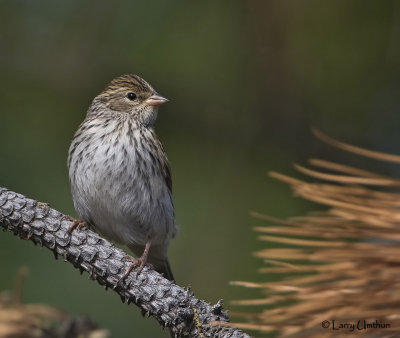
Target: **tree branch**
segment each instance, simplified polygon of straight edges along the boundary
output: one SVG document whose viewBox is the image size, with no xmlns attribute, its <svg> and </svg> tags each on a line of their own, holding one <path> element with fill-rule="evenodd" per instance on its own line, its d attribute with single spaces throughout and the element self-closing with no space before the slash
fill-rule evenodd
<svg viewBox="0 0 400 338">
<path fill-rule="evenodd" d="M 195 298 L 192 292 L 174 284 L 155 271 L 146 266 L 138 277 L 134 270 L 123 282 L 118 282 L 131 264 L 131 259 L 123 250 L 119 249 L 90 229 L 75 230 L 70 235 L 67 231 L 72 222 L 67 216 L 51 208 L 46 204 L 33 200 L 4 188 L 0 188 L 0 226 L 23 239 L 28 239 L 52 251 L 56 257 L 61 256 L 82 272 L 87 270 L 91 279 L 95 280 L 106 288 L 110 288 L 119 294 L 123 301 L 129 303 L 133 302 L 141 309 L 143 314 L 153 317 L 158 321 L 161 326 L 170 328 L 171 332 L 177 337 L 250 337 L 237 328 L 218 325 L 218 321 L 229 322 L 228 314 L 222 310 L 222 300 L 213 306 L 202 300 Z"/>
</svg>

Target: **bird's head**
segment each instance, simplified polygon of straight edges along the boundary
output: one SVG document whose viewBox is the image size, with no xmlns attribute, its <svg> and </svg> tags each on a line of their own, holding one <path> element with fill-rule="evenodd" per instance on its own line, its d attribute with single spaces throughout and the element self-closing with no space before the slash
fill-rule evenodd
<svg viewBox="0 0 400 338">
<path fill-rule="evenodd" d="M 147 82 L 137 75 L 128 74 L 120 76 L 112 80 L 107 86 L 94 100 L 91 109 L 95 113 L 99 113 L 103 109 L 105 109 L 112 114 L 127 114 L 139 122 L 147 126 L 152 126 L 154 123 L 157 117 L 158 106 L 168 101 L 167 99 L 157 94 L 157 92 Z"/>
</svg>

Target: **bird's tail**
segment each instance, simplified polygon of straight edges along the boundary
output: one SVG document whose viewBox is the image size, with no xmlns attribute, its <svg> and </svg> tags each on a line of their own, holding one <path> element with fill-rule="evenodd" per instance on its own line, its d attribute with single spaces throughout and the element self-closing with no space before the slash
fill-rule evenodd
<svg viewBox="0 0 400 338">
<path fill-rule="evenodd" d="M 168 260 L 167 258 L 162 264 L 162 265 L 158 267 L 157 271 L 162 274 L 164 275 L 164 277 L 172 281 L 174 281 L 175 280 Z"/>
</svg>

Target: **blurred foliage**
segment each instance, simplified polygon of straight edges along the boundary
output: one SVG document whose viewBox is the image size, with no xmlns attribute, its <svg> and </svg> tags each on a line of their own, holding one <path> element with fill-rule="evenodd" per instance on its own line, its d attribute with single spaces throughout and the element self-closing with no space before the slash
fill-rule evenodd
<svg viewBox="0 0 400 338">
<path fill-rule="evenodd" d="M 8 290 L 4 291 L 0 289 L 0 337 L 15 338 L 21 337 L 26 338 L 65 338 L 69 337 L 92 338 L 107 338 L 111 336 L 107 330 L 101 329 L 85 315 L 83 316 L 70 316 L 56 308 L 43 304 L 21 304 L 21 298 L 23 291 L 23 281 L 28 273 L 27 267 L 21 267 L 17 273 L 13 294 Z"/>
<path fill-rule="evenodd" d="M 206 1 L 199 2 L 154 0 L 149 2 L 127 1 L 5 1 L 0 2 L 0 131 L 1 149 L 0 184 L 39 200 L 49 202 L 53 207 L 74 215 L 67 176 L 66 159 L 69 143 L 91 100 L 113 77 L 125 73 L 137 73 L 150 82 L 158 92 L 172 100 L 160 110 L 157 131 L 168 153 L 172 165 L 177 219 L 181 229 L 171 247 L 170 258 L 179 285 L 191 285 L 197 296 L 214 302 L 222 297 L 228 305 L 230 300 L 251 297 L 250 291 L 228 286 L 230 280 L 257 280 L 258 263 L 250 253 L 260 248 L 251 229 L 258 221 L 250 218 L 247 211 L 255 210 L 281 217 L 300 214 L 311 206 L 305 202 L 288 198 L 288 189 L 266 177 L 267 170 L 288 170 L 291 162 L 304 160 L 306 152 L 324 157 L 327 150 L 311 137 L 309 129 L 313 124 L 336 138 L 366 147 L 395 152 L 400 145 L 397 131 L 400 118 L 397 109 L 400 72 L 400 5 L 394 1 L 335 0 L 325 1 Z M 123 306 L 115 295 L 100 289 L 44 252 L 7 234 L 0 235 L 1 264 L 0 289 L 10 288 L 10 276 L 23 264 L 29 267 L 31 274 L 25 295 L 26 301 L 47 303 L 73 313 L 87 313 L 119 338 L 133 332 L 142 337 L 167 336 L 152 321 L 142 319 L 136 308 Z M 57 277 L 57 285 L 46 278 L 50 273 Z M 352 158 L 350 163 L 361 166 L 366 162 Z M 330 158 L 342 159 L 340 154 L 333 153 Z"/>
<path fill-rule="evenodd" d="M 300 216 L 281 219 L 254 213 L 254 217 L 264 220 L 266 225 L 254 229 L 260 234 L 259 239 L 267 243 L 265 248 L 255 253 L 266 264 L 258 271 L 266 276 L 266 282 L 257 283 L 245 281 L 232 282 L 231 284 L 260 289 L 261 297 L 237 301 L 233 303 L 259 308 L 259 312 L 238 314 L 242 322 L 230 324 L 238 327 L 260 331 L 278 337 L 309 338 L 346 336 L 338 333 L 342 323 L 354 324 L 351 330 L 365 337 L 398 336 L 400 319 L 396 313 L 400 305 L 400 295 L 392 291 L 399 288 L 400 263 L 400 251 L 398 231 L 400 215 L 399 208 L 400 196 L 399 192 L 400 180 L 340 163 L 311 159 L 307 167 L 296 165 L 296 169 L 305 175 L 307 179 L 299 179 L 271 171 L 270 176 L 290 185 L 295 195 L 325 206 L 328 210 L 308 213 Z M 362 156 L 366 159 L 391 162 L 398 166 L 400 162 L 400 156 L 381 152 L 372 151 L 335 140 L 313 128 L 316 138 L 339 150 L 348 152 L 353 156 Z M 275 275 L 278 280 L 271 282 L 270 275 Z"/>
</svg>

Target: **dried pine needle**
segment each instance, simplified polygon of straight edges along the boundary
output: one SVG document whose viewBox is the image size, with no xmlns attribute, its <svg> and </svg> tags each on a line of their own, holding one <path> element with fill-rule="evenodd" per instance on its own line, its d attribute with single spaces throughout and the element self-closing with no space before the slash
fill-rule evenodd
<svg viewBox="0 0 400 338">
<path fill-rule="evenodd" d="M 346 165 L 313 158 L 309 163 L 313 166 L 331 172 L 323 172 L 295 165 L 298 171 L 312 178 L 312 183 L 271 171 L 270 176 L 290 185 L 295 195 L 325 206 L 329 209 L 283 220 L 255 212 L 250 215 L 269 223 L 253 228 L 261 234 L 258 238 L 268 243 L 268 247 L 255 253 L 256 257 L 262 258 L 267 266 L 260 269 L 261 274 L 280 274 L 280 282 L 257 283 L 241 281 L 231 284 L 251 288 L 261 289 L 266 296 L 258 299 L 238 300 L 233 304 L 247 306 L 269 306 L 257 314 L 237 314 L 239 318 L 247 319 L 246 323 L 233 324 L 243 328 L 263 332 L 277 331 L 281 337 L 336 337 L 344 332 L 323 329 L 320 324 L 325 320 L 350 323 L 362 320 L 389 323 L 390 327 L 369 329 L 358 333 L 371 336 L 393 336 L 400 331 L 400 293 L 396 292 L 400 285 L 400 193 L 379 189 L 400 187 L 400 180 Z M 330 145 L 351 153 L 379 160 L 400 163 L 400 156 L 377 152 L 350 145 L 336 140 L 314 129 L 315 136 Z M 325 183 L 315 183 L 316 178 Z M 270 242 L 279 247 L 271 247 Z"/>
</svg>

